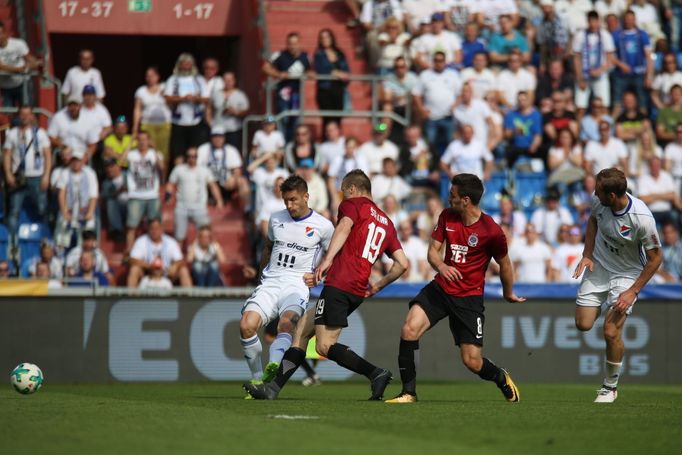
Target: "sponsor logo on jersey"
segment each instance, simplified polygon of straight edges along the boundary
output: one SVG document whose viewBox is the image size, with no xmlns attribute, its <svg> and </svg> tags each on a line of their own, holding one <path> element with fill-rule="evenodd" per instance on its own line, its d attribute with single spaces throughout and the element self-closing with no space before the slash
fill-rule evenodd
<svg viewBox="0 0 682 455">
<path fill-rule="evenodd" d="M 311 226 L 306 226 L 305 229 L 305 233 L 307 237 L 312 238 L 314 234 L 314 228 L 310 227 Z"/>
<path fill-rule="evenodd" d="M 300 251 L 306 252 L 310 249 L 309 248 L 301 245 L 299 245 L 295 242 L 291 243 L 289 243 L 285 245 L 289 248 L 290 248 Z"/>
<path fill-rule="evenodd" d="M 630 238 L 632 232 L 632 228 L 631 227 L 626 225 L 622 225 L 619 230 L 620 235 L 625 238 Z"/>
<path fill-rule="evenodd" d="M 477 235 L 476 233 L 472 233 L 469 237 L 467 241 L 468 245 L 472 247 L 476 247 L 478 243 L 479 240 Z"/>
</svg>

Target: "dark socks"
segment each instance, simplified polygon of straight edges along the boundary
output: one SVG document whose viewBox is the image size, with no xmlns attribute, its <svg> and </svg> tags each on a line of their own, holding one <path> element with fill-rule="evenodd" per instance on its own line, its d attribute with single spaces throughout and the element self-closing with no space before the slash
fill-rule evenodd
<svg viewBox="0 0 682 455">
<path fill-rule="evenodd" d="M 402 385 L 402 392 L 407 394 L 416 395 L 416 370 L 419 359 L 419 341 L 409 341 L 401 338 L 400 343 L 398 361 Z"/>
<path fill-rule="evenodd" d="M 483 365 L 481 369 L 478 373 L 479 377 L 485 380 L 495 382 L 499 386 L 505 385 L 505 377 L 503 371 L 493 363 L 489 360 L 487 358 L 483 358 Z"/>
<path fill-rule="evenodd" d="M 277 374 L 273 382 L 281 390 L 301 364 L 305 363 L 305 351 L 295 347 L 290 347 L 285 353 L 279 366 Z"/>
<path fill-rule="evenodd" d="M 329 348 L 327 355 L 328 359 L 332 360 L 341 366 L 351 371 L 365 376 L 371 380 L 373 375 L 378 368 L 359 356 L 348 347 L 340 343 L 336 343 Z"/>
<path fill-rule="evenodd" d="M 305 372 L 308 377 L 313 377 L 316 373 L 312 366 L 309 364 L 307 360 L 304 360 L 301 364 L 300 366 L 304 369 Z"/>
</svg>

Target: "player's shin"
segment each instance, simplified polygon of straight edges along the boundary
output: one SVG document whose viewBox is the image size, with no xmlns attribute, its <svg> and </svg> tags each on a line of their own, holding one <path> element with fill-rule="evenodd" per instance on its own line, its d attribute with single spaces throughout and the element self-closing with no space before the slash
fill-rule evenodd
<svg viewBox="0 0 682 455">
<path fill-rule="evenodd" d="M 605 364 L 605 370 L 606 374 L 604 380 L 603 385 L 614 389 L 617 387 L 622 366 L 622 362 L 612 362 L 606 359 Z"/>
<path fill-rule="evenodd" d="M 477 373 L 481 379 L 494 382 L 499 386 L 503 386 L 505 383 L 505 376 L 503 371 L 497 366 L 487 358 L 483 358 L 483 364 L 480 371 Z"/>
<path fill-rule="evenodd" d="M 279 333 L 273 342 L 270 346 L 269 351 L 269 362 L 281 363 L 283 357 L 285 352 L 289 349 L 292 343 L 292 336 L 288 333 Z"/>
<path fill-rule="evenodd" d="M 341 366 L 358 374 L 364 375 L 371 380 L 374 373 L 381 370 L 358 355 L 347 346 L 339 343 L 336 343 L 329 347 L 327 357 Z"/>
<path fill-rule="evenodd" d="M 252 379 L 257 380 L 261 380 L 263 374 L 263 370 L 261 357 L 262 353 L 262 345 L 257 334 L 247 339 L 240 338 L 240 340 L 246 361 L 251 372 Z"/>
<path fill-rule="evenodd" d="M 277 388 L 279 390 L 281 390 L 298 368 L 305 360 L 305 351 L 296 347 L 290 347 L 284 354 L 278 370 L 277 375 L 270 385 Z"/>
<path fill-rule="evenodd" d="M 407 393 L 411 395 L 416 395 L 416 371 L 419 361 L 419 340 L 411 341 L 405 340 L 401 338 L 400 343 L 398 361 L 402 385 L 402 393 Z"/>
</svg>

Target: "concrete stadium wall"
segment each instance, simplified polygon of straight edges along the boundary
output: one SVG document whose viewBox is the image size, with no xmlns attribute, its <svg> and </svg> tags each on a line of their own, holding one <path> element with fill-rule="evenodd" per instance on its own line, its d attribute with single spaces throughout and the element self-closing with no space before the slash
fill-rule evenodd
<svg viewBox="0 0 682 455">
<path fill-rule="evenodd" d="M 54 383 L 129 381 L 177 381 L 242 380 L 250 376 L 240 351 L 238 327 L 242 299 L 157 298 L 68 298 L 46 297 L 41 299 L 5 298 L 0 303 L 0 364 L 8 373 L 19 362 L 34 362 L 42 368 L 47 381 Z M 573 326 L 573 301 L 536 301 L 515 305 L 491 299 L 486 305 L 485 355 L 510 370 L 520 382 L 599 382 L 602 376 L 603 342 L 598 328 L 588 333 L 579 333 Z M 628 382 L 653 383 L 682 383 L 682 362 L 677 349 L 682 343 L 682 332 L 678 330 L 682 315 L 682 305 L 670 301 L 648 300 L 638 304 L 625 329 L 626 363 L 623 374 Z M 373 362 L 391 368 L 397 376 L 397 353 L 400 329 L 407 307 L 407 299 L 377 298 L 365 303 L 352 317 L 349 328 L 343 332 L 342 341 Z M 441 323 L 425 336 L 421 343 L 420 378 L 441 380 L 476 379 L 461 364 L 446 323 Z M 329 361 L 321 361 L 319 370 L 324 380 L 349 379 L 350 374 Z"/>
</svg>

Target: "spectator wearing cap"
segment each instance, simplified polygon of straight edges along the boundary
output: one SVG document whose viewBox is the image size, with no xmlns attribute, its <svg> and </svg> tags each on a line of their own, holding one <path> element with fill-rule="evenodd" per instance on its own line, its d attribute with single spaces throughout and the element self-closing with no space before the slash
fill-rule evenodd
<svg viewBox="0 0 682 455">
<path fill-rule="evenodd" d="M 318 45 L 314 55 L 314 69 L 317 74 L 323 76 L 332 76 L 335 80 L 318 80 L 316 83 L 316 100 L 320 110 L 333 110 L 340 111 L 344 110 L 346 87 L 350 71 L 346 57 L 343 52 L 337 45 L 335 36 L 331 29 L 326 28 L 319 31 L 318 36 Z M 323 119 L 323 126 L 326 127 L 330 122 L 334 121 L 340 124 L 343 117 L 325 116 Z"/>
<path fill-rule="evenodd" d="M 602 120 L 599 124 L 599 131 L 600 139 L 596 141 L 589 140 L 585 149 L 584 163 L 586 172 L 596 175 L 603 169 L 616 167 L 623 171 L 627 177 L 629 168 L 627 161 L 628 154 L 627 149 L 623 141 L 617 138 L 612 135 L 611 125 L 606 121 Z"/>
<path fill-rule="evenodd" d="M 97 100 L 95 87 L 91 85 L 86 85 L 83 89 L 81 110 L 80 114 L 89 126 L 97 136 L 98 142 L 96 151 L 101 153 L 103 150 L 103 141 L 112 131 L 112 120 L 109 112 L 105 106 Z M 88 163 L 93 155 L 86 155 L 85 159 Z"/>
<path fill-rule="evenodd" d="M 116 242 L 120 242 L 124 240 L 125 225 L 127 213 L 128 192 L 126 186 L 126 172 L 120 167 L 115 159 L 110 159 L 105 161 L 104 166 L 105 179 L 102 183 L 101 192 L 101 196 L 107 217 L 108 227 L 107 225 L 108 236 Z"/>
<path fill-rule="evenodd" d="M 139 131 L 144 130 L 148 132 L 151 141 L 154 146 L 163 156 L 166 163 L 169 163 L 169 144 L 171 129 L 171 112 L 163 95 L 165 86 L 161 81 L 160 73 L 157 67 L 151 66 L 146 69 L 145 76 L 145 84 L 139 87 L 136 91 L 134 97 L 134 105 L 132 131 L 133 138 L 136 138 Z"/>
<path fill-rule="evenodd" d="M 301 85 L 300 78 L 306 74 L 313 74 L 308 54 L 302 50 L 299 32 L 290 32 L 286 38 L 286 49 L 274 53 L 269 60 L 264 62 L 262 70 L 264 74 L 277 80 L 276 93 L 276 113 L 300 108 L 300 97 Z M 295 116 L 283 119 L 283 133 L 286 141 L 291 141 L 294 135 L 294 131 L 299 117 Z"/>
<path fill-rule="evenodd" d="M 227 259 L 223 250 L 219 243 L 213 239 L 210 226 L 202 226 L 199 229 L 196 239 L 188 249 L 187 256 L 187 261 L 191 266 L 191 273 L 194 286 L 201 287 L 211 287 L 222 286 L 222 282 L 220 276 L 220 266 L 227 263 Z"/>
<path fill-rule="evenodd" d="M 400 21 L 403 21 L 403 11 L 402 6 L 399 0 L 368 0 L 364 2 L 359 19 L 366 33 L 365 39 L 370 67 L 373 71 L 376 67 L 376 64 L 379 58 L 380 48 L 378 37 L 382 26 L 388 18 L 393 17 Z"/>
<path fill-rule="evenodd" d="M 84 155 L 80 152 L 73 151 L 68 172 L 64 173 L 57 187 L 59 189 L 58 198 L 59 213 L 55 235 L 57 247 L 61 249 L 67 249 L 72 245 L 74 233 L 76 237 L 76 242 L 80 245 L 81 239 L 80 233 L 84 230 L 94 230 L 97 226 L 96 211 L 99 194 L 98 180 L 96 174 L 90 167 L 85 165 Z"/>
<path fill-rule="evenodd" d="M 160 259 L 164 276 L 168 277 L 171 281 L 178 282 L 183 287 L 191 287 L 192 283 L 190 274 L 186 265 L 178 242 L 173 238 L 163 233 L 160 220 L 154 219 L 148 223 L 147 233 L 137 238 L 130 253 L 130 269 L 127 280 L 127 287 L 136 288 L 145 274 L 152 269 L 155 260 Z"/>
<path fill-rule="evenodd" d="M 422 71 L 419 76 L 419 81 L 412 92 L 414 99 L 416 110 L 424 120 L 424 132 L 434 154 L 440 156 L 449 142 L 451 141 L 454 127 L 452 113 L 452 108 L 460 92 L 461 86 L 461 79 L 456 71 L 446 67 L 446 58 L 444 53 L 439 51 L 433 55 L 433 68 Z"/>
<path fill-rule="evenodd" d="M 45 238 L 41 240 L 40 251 L 40 255 L 29 260 L 28 271 L 30 276 L 37 276 L 37 265 L 40 263 L 45 263 L 48 267 L 48 278 L 58 279 L 61 280 L 64 275 L 64 263 L 60 258 L 56 256 L 54 244 L 51 240 Z"/>
<path fill-rule="evenodd" d="M 490 57 L 492 64 L 504 67 L 507 63 L 512 50 L 515 49 L 520 52 L 522 63 L 526 64 L 530 63 L 530 50 L 528 41 L 519 31 L 515 29 L 510 15 L 501 15 L 499 18 L 500 32 L 492 35 L 489 46 Z"/>
<path fill-rule="evenodd" d="M 441 53 L 445 59 L 445 66 L 455 66 L 460 64 L 462 59 L 462 47 L 461 40 L 458 35 L 445 29 L 445 15 L 441 12 L 436 12 L 431 17 L 431 31 L 426 35 L 422 43 L 422 47 L 414 57 L 414 63 L 417 68 L 424 69 L 435 68 L 435 59 L 437 53 Z"/>
<path fill-rule="evenodd" d="M 27 79 L 22 73 L 37 69 L 42 65 L 42 61 L 31 54 L 27 43 L 23 39 L 10 37 L 6 28 L 4 22 L 0 21 L 0 71 L 12 74 L 0 76 L 0 92 L 2 96 L 4 107 L 15 107 L 29 100 L 22 100 L 23 94 L 23 89 Z"/>
<path fill-rule="evenodd" d="M 376 174 L 371 180 L 372 196 L 374 200 L 383 200 L 387 195 L 392 194 L 400 201 L 404 200 L 412 193 L 412 188 L 398 173 L 398 166 L 396 160 L 390 157 L 386 157 L 383 161 L 382 170 L 381 174 Z"/>
<path fill-rule="evenodd" d="M 372 139 L 362 144 L 357 151 L 358 155 L 362 156 L 368 167 L 370 177 L 381 172 L 384 159 L 388 157 L 396 161 L 399 157 L 399 148 L 392 142 L 388 138 L 389 131 L 387 124 L 380 123 L 374 126 Z"/>
<path fill-rule="evenodd" d="M 228 193 L 233 191 L 237 191 L 244 209 L 248 209 L 251 201 L 251 195 L 250 186 L 242 171 L 243 161 L 237 149 L 230 144 L 226 144 L 225 133 L 224 129 L 219 126 L 214 126 L 211 131 L 211 136 L 209 142 L 200 146 L 197 150 L 198 156 L 198 165 L 209 169 L 218 185 Z"/>
<path fill-rule="evenodd" d="M 67 100 L 67 106 L 58 111 L 51 119 L 47 131 L 53 147 L 59 151 L 65 148 L 70 148 L 71 152 L 90 157 L 95 153 L 96 147 L 99 140 L 99 135 L 97 129 L 93 127 L 86 117 L 83 113 L 81 107 L 81 100 L 80 96 L 70 96 Z"/>
<path fill-rule="evenodd" d="M 308 204 L 310 208 L 327 218 L 331 218 L 329 207 L 329 196 L 325 181 L 316 170 L 315 163 L 312 159 L 308 158 L 301 161 L 297 170 L 296 174 L 303 178 L 307 182 L 309 197 Z"/>
<path fill-rule="evenodd" d="M 318 164 L 318 168 L 323 175 L 327 175 L 331 163 L 337 156 L 341 156 L 344 154 L 345 146 L 345 138 L 342 134 L 339 124 L 332 121 L 325 126 L 325 141 L 318 146 L 319 157 Z"/>
<path fill-rule="evenodd" d="M 509 251 L 509 256 L 514 265 L 515 276 L 515 281 L 521 283 L 546 283 L 551 281 L 552 271 L 552 251 L 549 245 L 539 237 L 539 232 L 532 223 L 526 225 L 524 238 L 514 240 Z"/>
<path fill-rule="evenodd" d="M 570 31 L 567 23 L 563 16 L 557 14 L 554 0 L 540 0 L 540 4 L 542 11 L 542 18 L 537 27 L 536 40 L 537 49 L 539 53 L 540 61 L 540 68 L 545 71 L 548 67 L 550 62 L 554 60 L 561 60 L 566 56 L 568 48 L 570 44 Z"/>
<path fill-rule="evenodd" d="M 460 138 L 451 142 L 440 160 L 440 166 L 443 172 L 447 173 L 450 179 L 456 175 L 463 173 L 470 173 L 478 176 L 481 180 L 485 181 L 489 180 L 493 165 L 493 156 L 487 148 L 486 144 L 475 137 L 475 132 L 473 126 L 468 124 L 463 124 L 460 129 Z"/>
<path fill-rule="evenodd" d="M 236 86 L 236 77 L 234 72 L 230 71 L 225 71 L 222 77 L 223 84 L 221 89 L 214 90 L 211 95 L 211 99 L 207 111 L 207 120 L 212 127 L 220 127 L 224 129 L 226 142 L 240 152 L 242 145 L 242 122 L 250 108 L 249 100 L 246 94 Z"/>
<path fill-rule="evenodd" d="M 522 56 L 520 51 L 516 49 L 512 49 L 508 57 L 507 64 L 507 68 L 501 71 L 497 77 L 497 87 L 501 98 L 500 103 L 510 109 L 513 109 L 517 107 L 518 94 L 523 91 L 527 93 L 532 104 L 535 98 L 535 91 L 537 87 L 537 80 L 534 74 L 522 67 Z"/>
<path fill-rule="evenodd" d="M 474 98 L 483 100 L 492 92 L 497 90 L 497 77 L 488 67 L 488 54 L 484 52 L 478 52 L 473 57 L 473 66 L 464 69 L 460 72 L 462 83 L 468 83 L 472 86 Z"/>
<path fill-rule="evenodd" d="M 317 147 L 312 136 L 312 131 L 308 125 L 297 125 L 295 132 L 295 136 L 293 140 L 286 145 L 284 155 L 284 168 L 292 174 L 299 166 L 301 161 L 305 159 L 312 159 L 315 163 L 317 159 Z"/>
<path fill-rule="evenodd" d="M 29 199 L 37 215 L 43 222 L 47 221 L 48 202 L 47 197 L 52 160 L 52 154 L 48 135 L 37 123 L 30 107 L 22 106 L 19 110 L 19 125 L 12 128 L 7 132 L 3 149 L 3 166 L 6 188 L 9 195 L 9 209 L 7 219 L 7 226 L 10 234 L 13 238 L 17 232 L 20 213 L 27 199 Z"/>
<path fill-rule="evenodd" d="M 126 176 L 126 186 L 128 194 L 126 228 L 126 250 L 129 251 L 135 239 L 135 232 L 145 217 L 148 222 L 155 219 L 160 219 L 160 209 L 159 192 L 161 177 L 165 171 L 163 156 L 151 146 L 149 136 L 145 131 L 139 131 L 138 136 L 138 144 L 137 149 L 132 150 L 127 154 L 128 168 Z"/>
<path fill-rule="evenodd" d="M 176 201 L 174 216 L 174 229 L 175 239 L 182 243 L 185 239 L 189 220 L 192 220 L 196 227 L 207 225 L 211 222 L 208 215 L 208 196 L 207 187 L 209 187 L 219 209 L 223 207 L 222 195 L 211 170 L 207 167 L 198 165 L 198 153 L 196 148 L 189 148 L 186 153 L 186 162 L 176 166 L 171 173 L 166 188 L 166 195 L 175 195 Z M 167 203 L 171 199 L 167 197 Z"/>
<path fill-rule="evenodd" d="M 98 246 L 97 236 L 95 232 L 91 230 L 83 231 L 81 245 L 72 248 L 66 256 L 65 263 L 65 271 L 67 276 L 71 277 L 78 276 L 80 272 L 80 259 L 83 253 L 87 252 L 93 254 L 94 266 L 94 270 L 104 275 L 112 285 L 114 282 L 114 276 L 111 271 L 106 255 Z"/>
<path fill-rule="evenodd" d="M 204 122 L 205 110 L 210 94 L 204 80 L 199 76 L 194 57 L 188 53 L 181 53 L 177 60 L 171 77 L 166 81 L 163 93 L 172 114 L 172 121 L 170 143 L 170 164 L 172 165 L 180 162 L 186 150 L 191 147 L 196 147 L 205 142 L 207 134 Z"/>
<path fill-rule="evenodd" d="M 202 74 L 198 77 L 206 86 L 208 90 L 208 98 L 210 99 L 214 93 L 214 92 L 223 90 L 224 85 L 224 81 L 220 73 L 220 65 L 218 60 L 213 57 L 208 57 L 203 60 L 202 65 Z"/>
<path fill-rule="evenodd" d="M 285 139 L 283 135 L 277 128 L 277 124 L 273 116 L 267 116 L 264 120 L 262 128 L 256 131 L 252 140 L 251 158 L 256 159 L 268 154 L 274 154 L 279 162 L 283 158 L 285 143 Z"/>
<path fill-rule="evenodd" d="M 104 141 L 104 159 L 115 159 L 120 167 L 127 168 L 127 162 L 124 158 L 128 151 L 137 147 L 137 143 L 129 133 L 129 126 L 126 117 L 122 115 L 116 118 L 112 133 L 108 135 Z"/>
<path fill-rule="evenodd" d="M 538 153 L 542 140 L 542 118 L 538 110 L 533 107 L 530 95 L 524 91 L 518 92 L 518 109 L 511 111 L 505 116 L 504 121 L 505 137 L 508 142 L 506 153 L 507 164 L 510 168 L 513 167 L 518 158 L 522 156 L 530 159 L 538 157 Z"/>
<path fill-rule="evenodd" d="M 147 275 L 144 276 L 140 282 L 139 289 L 150 290 L 169 290 L 173 288 L 173 282 L 164 275 L 163 261 L 159 258 L 156 258 L 152 263 Z"/>
<path fill-rule="evenodd" d="M 89 49 L 82 49 L 79 53 L 79 64 L 69 69 L 66 74 L 62 87 L 62 93 L 67 99 L 73 96 L 78 97 L 82 95 L 84 87 L 89 85 L 95 88 L 97 98 L 101 100 L 106 94 L 102 78 L 101 72 L 93 66 L 95 60 L 94 53 Z"/>
<path fill-rule="evenodd" d="M 557 243 L 559 228 L 562 224 L 572 225 L 574 221 L 570 211 L 559 203 L 560 195 L 556 189 L 549 189 L 546 194 L 544 206 L 537 208 L 533 213 L 530 219 L 530 223 L 535 227 L 538 232 L 548 244 L 553 245 Z"/>
<path fill-rule="evenodd" d="M 581 117 L 587 107 L 590 97 L 600 97 L 606 106 L 611 106 L 610 85 L 608 72 L 615 59 L 615 47 L 612 35 L 601 27 L 599 16 L 594 10 L 587 13 L 588 27 L 584 32 L 575 33 L 572 44 L 573 57 L 576 82 L 575 104 L 578 110 L 578 116 Z"/>
<path fill-rule="evenodd" d="M 84 251 L 80 254 L 78 272 L 74 277 L 83 280 L 90 280 L 100 287 L 107 287 L 110 285 L 109 280 L 104 274 L 96 269 L 94 255 L 91 251 Z"/>
</svg>

